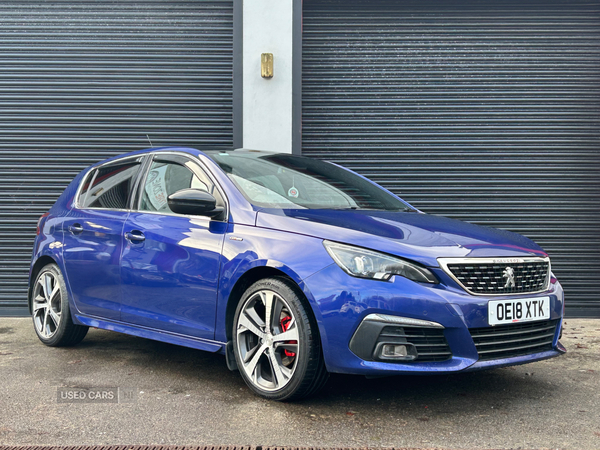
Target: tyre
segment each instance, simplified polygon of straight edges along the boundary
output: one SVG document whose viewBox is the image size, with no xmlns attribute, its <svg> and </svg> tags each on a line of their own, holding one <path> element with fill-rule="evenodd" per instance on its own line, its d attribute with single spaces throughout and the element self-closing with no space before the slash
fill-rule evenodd
<svg viewBox="0 0 600 450">
<path fill-rule="evenodd" d="M 328 376 L 323 360 L 319 335 L 316 322 L 303 295 L 295 285 L 283 278 L 267 278 L 259 281 L 250 286 L 241 298 L 235 313 L 233 327 L 233 347 L 237 365 L 244 380 L 253 392 L 267 399 L 282 401 L 287 400 L 296 400 L 313 394 L 323 386 Z"/>
<path fill-rule="evenodd" d="M 41 269 L 32 287 L 32 316 L 35 331 L 41 341 L 46 345 L 55 347 L 75 345 L 82 341 L 88 331 L 88 327 L 74 324 L 71 317 L 67 291 L 64 279 L 59 268 L 56 264 L 49 264 Z"/>
</svg>

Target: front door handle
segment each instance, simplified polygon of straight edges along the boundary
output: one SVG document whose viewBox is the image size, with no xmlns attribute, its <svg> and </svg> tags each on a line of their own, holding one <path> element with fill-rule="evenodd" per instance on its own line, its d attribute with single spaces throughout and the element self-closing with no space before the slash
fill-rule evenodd
<svg viewBox="0 0 600 450">
<path fill-rule="evenodd" d="M 74 224 L 68 227 L 69 231 L 74 234 L 77 234 L 82 232 L 83 231 L 83 227 L 78 223 L 74 223 Z"/>
<path fill-rule="evenodd" d="M 141 231 L 137 230 L 133 230 L 130 232 L 126 232 L 125 234 L 125 238 L 131 242 L 135 243 L 137 242 L 141 242 L 145 240 L 145 236 L 144 235 Z"/>
</svg>

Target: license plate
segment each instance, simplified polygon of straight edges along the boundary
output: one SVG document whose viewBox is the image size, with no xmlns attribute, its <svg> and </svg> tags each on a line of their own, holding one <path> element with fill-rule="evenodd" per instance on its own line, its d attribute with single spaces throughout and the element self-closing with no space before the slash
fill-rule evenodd
<svg viewBox="0 0 600 450">
<path fill-rule="evenodd" d="M 550 297 L 538 297 L 536 298 L 528 298 L 508 300 L 497 300 L 489 301 L 488 306 L 488 319 L 490 325 L 506 324 L 541 320 L 550 318 Z"/>
</svg>

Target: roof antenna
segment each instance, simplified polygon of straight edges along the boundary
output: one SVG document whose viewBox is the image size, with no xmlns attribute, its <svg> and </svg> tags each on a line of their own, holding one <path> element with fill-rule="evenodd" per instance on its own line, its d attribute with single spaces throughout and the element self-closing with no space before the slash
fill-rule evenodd
<svg viewBox="0 0 600 450">
<path fill-rule="evenodd" d="M 151 148 L 153 148 L 153 145 L 150 139 L 148 134 L 146 134 L 146 136 L 150 144 Z"/>
</svg>

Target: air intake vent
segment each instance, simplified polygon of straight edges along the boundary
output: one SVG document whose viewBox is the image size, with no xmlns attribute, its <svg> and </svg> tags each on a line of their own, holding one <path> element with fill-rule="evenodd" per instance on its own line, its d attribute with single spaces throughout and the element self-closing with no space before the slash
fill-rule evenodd
<svg viewBox="0 0 600 450">
<path fill-rule="evenodd" d="M 551 350 L 558 320 L 550 320 L 552 321 L 533 322 L 518 324 L 512 324 L 481 328 L 469 329 L 481 360 L 489 360 L 507 358 L 526 355 Z"/>
<path fill-rule="evenodd" d="M 414 362 L 423 362 L 444 361 L 450 359 L 452 356 L 451 350 L 443 333 L 443 329 L 414 327 L 385 326 L 377 339 L 377 343 L 383 342 L 388 343 L 407 343 L 411 344 L 416 348 L 418 355 Z"/>
</svg>

